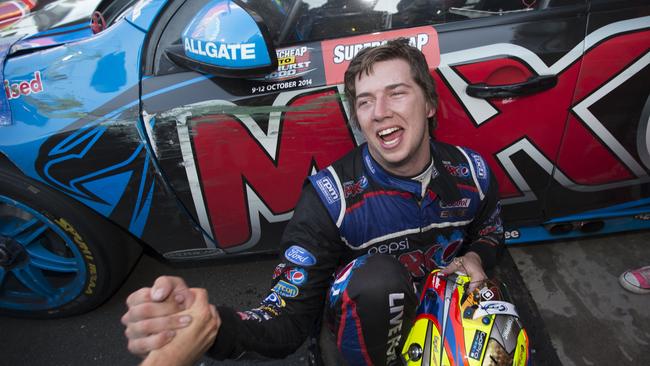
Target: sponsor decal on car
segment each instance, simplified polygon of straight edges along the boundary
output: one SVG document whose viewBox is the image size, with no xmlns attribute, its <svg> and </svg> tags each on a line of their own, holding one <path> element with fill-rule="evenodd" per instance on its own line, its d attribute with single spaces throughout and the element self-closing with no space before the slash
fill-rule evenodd
<svg viewBox="0 0 650 366">
<path fill-rule="evenodd" d="M 513 230 L 509 231 L 505 231 L 505 233 L 504 235 L 506 240 L 511 239 L 517 239 L 521 237 L 520 232 L 517 230 Z"/>
<path fill-rule="evenodd" d="M 6 96 L 8 100 L 16 99 L 24 95 L 25 96 L 27 95 L 41 93 L 44 89 L 40 71 L 33 72 L 33 77 L 30 81 L 11 82 L 7 80 L 4 81 L 4 87 Z"/>
<path fill-rule="evenodd" d="M 333 182 L 329 177 L 325 176 L 317 180 L 317 184 L 320 189 L 323 193 L 327 201 L 331 204 L 340 200 L 340 197 L 337 191 Z"/>
<path fill-rule="evenodd" d="M 190 38 L 184 38 L 184 47 L 185 51 L 196 55 L 205 56 L 216 59 L 239 60 L 248 60 L 255 59 L 255 43 L 237 43 L 231 44 L 216 42 L 206 41 Z"/>
<path fill-rule="evenodd" d="M 316 264 L 316 260 L 314 256 L 307 250 L 297 245 L 290 246 L 285 252 L 285 258 L 291 262 L 298 265 L 306 266 L 310 266 Z"/>
<path fill-rule="evenodd" d="M 474 359 L 479 360 L 482 353 L 483 348 L 487 334 L 486 333 L 479 330 L 478 329 L 475 333 L 473 341 L 470 350 L 469 357 L 473 358 Z"/>
<path fill-rule="evenodd" d="M 347 198 L 355 196 L 363 192 L 368 186 L 368 181 L 365 176 L 361 176 L 361 178 L 357 181 L 348 181 L 343 183 L 343 188 L 345 197 Z"/>
<path fill-rule="evenodd" d="M 440 54 L 437 33 L 433 27 L 426 26 L 390 31 L 372 34 L 325 41 L 321 42 L 327 85 L 342 83 L 344 73 L 347 68 L 350 61 L 360 50 L 369 47 L 377 46 L 385 43 L 389 40 L 399 38 L 407 38 L 410 44 L 418 48 L 425 54 L 429 67 L 433 69 L 440 63 Z"/>
<path fill-rule="evenodd" d="M 285 281 L 281 280 L 271 289 L 280 296 L 282 297 L 286 297 L 291 298 L 296 297 L 299 293 L 299 291 L 298 287 Z"/>
<path fill-rule="evenodd" d="M 242 8 L 236 3 L 225 0 L 214 0 L 206 4 L 197 14 L 191 23 L 183 30 L 182 38 L 185 55 L 192 59 L 209 64 L 238 69 L 247 67 L 264 66 L 270 64 L 270 60 L 262 33 L 258 29 L 255 20 Z M 256 31 L 248 32 L 240 31 L 247 28 Z"/>
<path fill-rule="evenodd" d="M 286 276 L 287 278 L 291 283 L 299 286 L 303 284 L 307 281 L 307 274 L 305 270 L 301 268 L 291 268 L 286 272 Z"/>
<path fill-rule="evenodd" d="M 264 77 L 265 80 L 274 81 L 284 80 L 290 78 L 294 78 L 308 74 L 314 70 L 310 56 L 311 56 L 311 49 L 306 46 L 294 47 L 277 50 L 278 66 L 277 70 Z M 307 84 L 303 83 L 301 86 L 311 85 L 311 83 Z"/>
<path fill-rule="evenodd" d="M 638 220 L 646 221 L 650 220 L 650 213 L 645 213 L 641 214 L 638 214 L 633 217 Z"/>
</svg>

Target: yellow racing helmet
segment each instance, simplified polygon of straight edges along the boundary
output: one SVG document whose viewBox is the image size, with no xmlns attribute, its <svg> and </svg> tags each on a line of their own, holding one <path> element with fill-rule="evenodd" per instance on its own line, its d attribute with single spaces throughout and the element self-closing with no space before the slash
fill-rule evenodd
<svg viewBox="0 0 650 366">
<path fill-rule="evenodd" d="M 482 283 L 472 292 L 468 291 L 470 277 L 461 274 L 444 275 L 435 269 L 426 280 L 422 292 L 415 322 L 410 331 L 402 350 L 402 355 L 405 365 L 440 366 L 454 366 L 458 365 L 477 366 L 522 366 L 531 364 L 529 342 L 528 336 L 510 299 L 504 284 L 495 280 L 487 280 Z"/>
</svg>

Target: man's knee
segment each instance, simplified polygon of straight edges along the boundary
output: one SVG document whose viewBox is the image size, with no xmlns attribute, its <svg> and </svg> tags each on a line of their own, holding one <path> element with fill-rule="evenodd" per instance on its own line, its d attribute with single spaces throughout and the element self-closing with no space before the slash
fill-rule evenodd
<svg viewBox="0 0 650 366">
<path fill-rule="evenodd" d="M 330 291 L 328 298 L 329 327 L 334 333 L 339 349 L 349 364 L 363 364 L 371 361 L 375 364 L 387 364 L 398 358 L 400 345 L 413 321 L 417 304 L 417 297 L 408 271 L 392 255 L 365 255 L 352 262 L 339 273 Z"/>
</svg>

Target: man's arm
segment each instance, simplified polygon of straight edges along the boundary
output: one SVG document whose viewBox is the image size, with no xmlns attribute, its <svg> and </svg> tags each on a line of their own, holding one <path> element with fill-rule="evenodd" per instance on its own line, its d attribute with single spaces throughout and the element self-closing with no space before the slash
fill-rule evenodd
<svg viewBox="0 0 650 366">
<path fill-rule="evenodd" d="M 321 316 L 325 293 L 330 283 L 332 275 L 338 263 L 342 247 L 339 242 L 338 231 L 318 197 L 312 186 L 306 185 L 282 240 L 286 249 L 295 248 L 292 252 L 283 251 L 283 261 L 276 270 L 270 294 L 262 302 L 258 308 L 237 312 L 227 307 L 218 307 L 221 324 L 216 340 L 209 353 L 217 359 L 236 358 L 246 351 L 253 351 L 269 357 L 283 357 L 295 351 L 304 340 Z M 135 354 L 144 356 L 168 343 L 174 336 L 176 330 L 188 326 L 192 320 L 190 314 L 179 314 L 191 306 L 194 299 L 192 293 L 181 278 L 164 276 L 159 278 L 151 289 L 144 288 L 132 294 L 127 301 L 128 311 L 122 318 L 122 322 L 127 328 L 125 333 L 129 341 L 129 350 Z"/>
<path fill-rule="evenodd" d="M 495 266 L 501 253 L 505 247 L 504 231 L 501 218 L 501 207 L 498 195 L 498 183 L 490 170 L 490 177 L 488 189 L 477 213 L 468 231 L 469 237 L 469 244 L 467 248 L 467 254 L 473 252 L 480 258 L 483 268 L 488 269 Z"/>
<path fill-rule="evenodd" d="M 338 265 L 343 247 L 336 227 L 311 184 L 307 184 L 296 207 L 293 217 L 285 230 L 282 240 L 281 263 L 275 268 L 270 292 L 257 308 L 239 312 L 226 307 L 217 307 L 222 320 L 222 325 L 214 345 L 208 353 L 216 359 L 234 358 L 239 357 L 243 352 L 250 351 L 269 357 L 284 357 L 297 349 L 314 328 L 321 316 L 326 292 L 330 285 L 334 271 Z"/>
</svg>

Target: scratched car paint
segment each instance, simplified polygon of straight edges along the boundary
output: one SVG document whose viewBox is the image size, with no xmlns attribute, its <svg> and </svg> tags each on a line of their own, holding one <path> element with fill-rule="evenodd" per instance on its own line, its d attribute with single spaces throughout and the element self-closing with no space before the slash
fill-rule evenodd
<svg viewBox="0 0 650 366">
<path fill-rule="evenodd" d="M 284 0 L 279 1 L 175 0 L 58 1 L 44 8 L 60 8 L 56 22 L 38 23 L 38 9 L 1 31 L 0 49 L 4 95 L 0 117 L 0 177 L 8 188 L 0 188 L 0 308 L 9 313 L 27 316 L 60 316 L 90 310 L 113 292 L 127 273 L 130 261 L 116 269 L 121 255 L 145 245 L 169 260 L 192 260 L 278 250 L 280 233 L 292 215 L 305 177 L 330 163 L 364 141 L 349 122 L 349 111 L 342 96 L 342 76 L 348 62 L 360 49 L 403 36 L 427 55 L 440 97 L 435 138 L 475 149 L 485 157 L 499 183 L 508 244 L 648 228 L 650 151 L 647 135 L 650 112 L 650 4 L 635 0 L 491 1 L 458 0 L 453 2 L 389 0 L 336 2 Z M 228 27 L 228 11 L 243 16 L 257 14 L 247 21 L 252 32 L 260 31 L 273 66 L 240 73 L 192 67 L 216 58 L 235 67 L 262 57 L 257 47 L 243 42 L 226 44 L 195 37 L 200 28 L 218 34 Z M 346 182 L 345 194 L 363 194 L 363 182 Z M 467 166 L 446 166 L 451 174 L 466 174 Z M 101 238 L 119 234 L 121 245 L 110 245 Z"/>
</svg>

